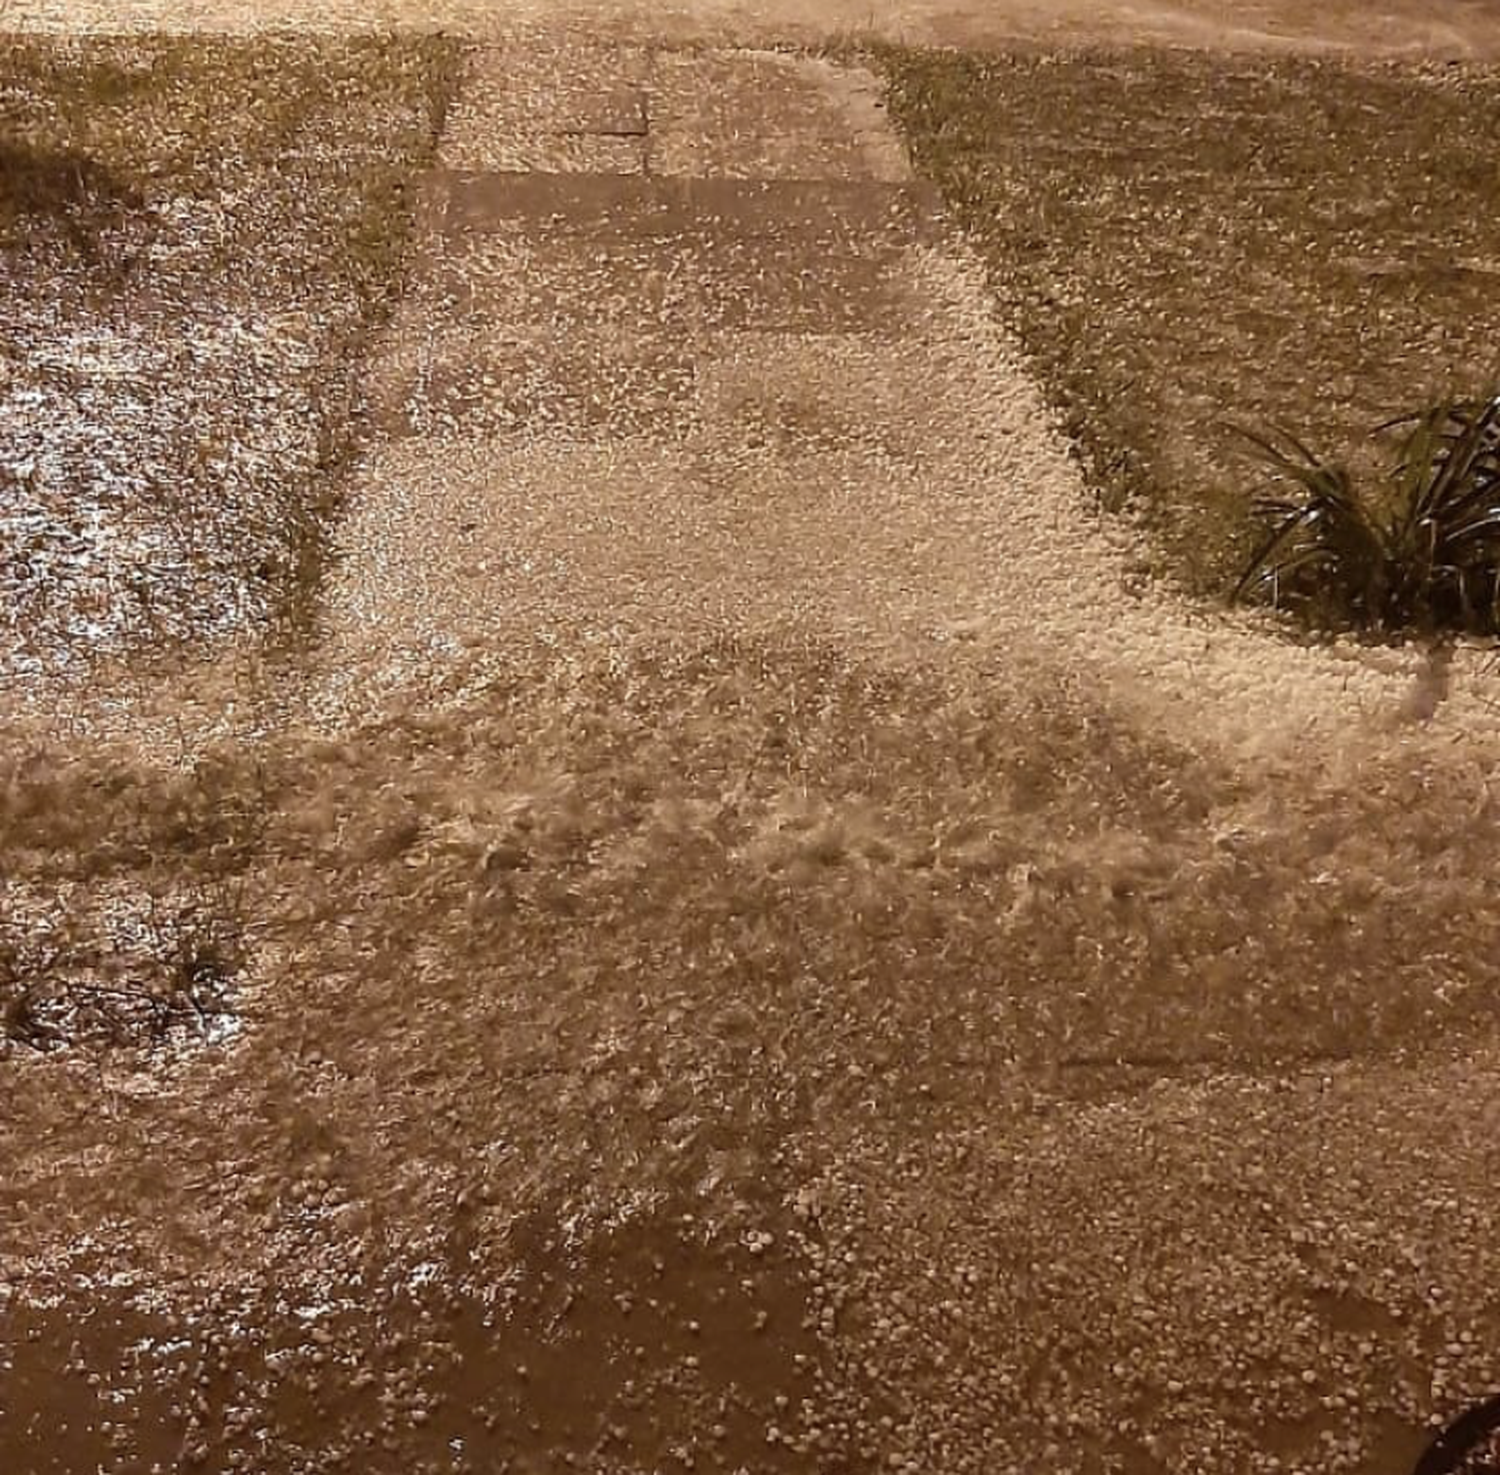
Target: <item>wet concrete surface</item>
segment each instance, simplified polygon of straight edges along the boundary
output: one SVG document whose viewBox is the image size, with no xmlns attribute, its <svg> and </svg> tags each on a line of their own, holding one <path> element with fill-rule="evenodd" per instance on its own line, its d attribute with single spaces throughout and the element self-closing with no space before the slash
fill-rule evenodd
<svg viewBox="0 0 1500 1475">
<path fill-rule="evenodd" d="M 94 1469 L 136 1475 L 156 1470 L 441 1471 L 624 1469 L 649 1464 L 778 1470 L 802 1467 L 793 1448 L 802 1400 L 816 1394 L 823 1368 L 808 1316 L 813 1297 L 785 1248 L 721 1242 L 658 1214 L 570 1247 L 555 1224 L 516 1228 L 508 1282 L 473 1284 L 465 1260 L 466 1212 L 457 1208 L 444 1261 L 409 1265 L 404 1283 L 357 1276 L 310 1299 L 252 1284 L 187 1314 L 167 1287 L 130 1285 L 85 1263 L 12 1289 L 0 1366 L 0 1448 L 29 1475 L 66 1475 Z M 396 1266 L 371 1265 L 370 1277 L 391 1277 Z M 779 1420 L 790 1443 L 766 1439 Z"/>
</svg>

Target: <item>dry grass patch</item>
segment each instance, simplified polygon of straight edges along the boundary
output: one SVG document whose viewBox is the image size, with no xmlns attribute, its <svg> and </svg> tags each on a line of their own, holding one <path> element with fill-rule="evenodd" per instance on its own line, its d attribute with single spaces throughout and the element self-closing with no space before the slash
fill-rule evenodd
<svg viewBox="0 0 1500 1475">
<path fill-rule="evenodd" d="M 1321 448 L 1367 447 L 1370 427 L 1457 390 L 1472 392 L 1494 374 L 1493 297 L 1500 274 L 1500 219 L 1482 205 L 1500 188 L 1500 74 L 1489 68 L 1108 50 L 990 56 L 888 49 L 876 53 L 919 169 L 934 179 L 990 266 L 994 284 L 1107 502 L 1139 510 L 1158 535 L 1155 562 L 1199 591 L 1225 591 L 1254 538 L 1248 505 L 1260 479 L 1222 422 L 1287 425 Z"/>
<path fill-rule="evenodd" d="M 219 636 L 297 609 L 320 568 L 322 528 L 353 440 L 358 353 L 395 293 L 411 222 L 414 177 L 430 160 L 457 71 L 457 51 L 443 40 L 270 38 L 0 39 L 0 588 L 9 610 L 0 671 L 55 674 L 91 653 L 164 638 Z"/>
</svg>

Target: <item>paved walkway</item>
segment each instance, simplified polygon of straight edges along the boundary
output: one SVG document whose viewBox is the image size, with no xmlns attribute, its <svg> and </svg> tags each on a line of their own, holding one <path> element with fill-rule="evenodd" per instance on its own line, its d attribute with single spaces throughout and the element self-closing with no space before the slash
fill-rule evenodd
<svg viewBox="0 0 1500 1475">
<path fill-rule="evenodd" d="M 516 632 L 695 635 L 781 627 L 858 646 L 1047 667 L 1146 729 L 1230 759 L 1319 767 L 1500 732 L 1491 688 L 1466 665 L 1435 722 L 1418 723 L 1431 681 L 1416 655 L 1288 649 L 1252 621 L 1192 612 L 1157 590 L 1132 591 L 1129 537 L 1091 515 L 1088 493 L 1012 342 L 992 318 L 978 269 L 943 239 L 930 191 L 911 181 L 870 77 L 772 53 L 553 49 L 536 43 L 486 54 L 430 184 L 423 267 L 388 342 L 376 395 L 390 439 L 370 458 L 352 502 L 327 618 L 330 697 L 368 706 L 378 692 L 420 681 L 434 651 L 498 649 Z"/>
</svg>

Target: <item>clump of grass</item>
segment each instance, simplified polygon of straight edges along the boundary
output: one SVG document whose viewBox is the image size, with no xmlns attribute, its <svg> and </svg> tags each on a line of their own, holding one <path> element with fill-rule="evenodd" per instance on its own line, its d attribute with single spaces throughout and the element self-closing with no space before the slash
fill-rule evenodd
<svg viewBox="0 0 1500 1475">
<path fill-rule="evenodd" d="M 0 139 L 0 249 L 28 251 L 62 238 L 86 267 L 96 270 L 109 265 L 102 248 L 102 238 L 145 208 L 144 198 L 129 182 L 79 149 L 38 147 L 15 139 Z"/>
<path fill-rule="evenodd" d="M 73 1048 L 145 1047 L 220 1036 L 233 1027 L 240 987 L 253 959 L 258 931 L 246 888 L 264 845 L 264 829 L 275 806 L 274 783 L 255 754 L 233 749 L 202 754 L 180 771 L 147 772 L 101 748 L 9 747 L 0 752 L 0 1054 L 13 1047 L 44 1053 Z"/>
<path fill-rule="evenodd" d="M 1274 490 L 1255 501 L 1255 512 L 1270 528 L 1252 555 L 1234 591 L 1236 600 L 1255 595 L 1309 617 L 1315 624 L 1375 631 L 1462 632 L 1492 635 L 1500 631 L 1500 388 L 1474 399 L 1450 398 L 1376 427 L 1376 437 L 1402 430 L 1384 485 L 1361 485 L 1344 463 L 1324 459 L 1290 431 L 1277 428 L 1264 433 L 1238 428 L 1256 458 L 1270 468 Z"/>
<path fill-rule="evenodd" d="M 205 892 L 184 894 L 173 903 L 124 897 L 126 905 L 85 922 L 74 916 L 28 916 L 24 928 L 11 916 L 0 916 L 0 1051 L 8 1044 L 45 1053 L 74 1046 L 158 1046 L 176 1036 L 207 1037 L 233 1019 L 233 999 L 246 962 L 243 920 Z"/>
</svg>

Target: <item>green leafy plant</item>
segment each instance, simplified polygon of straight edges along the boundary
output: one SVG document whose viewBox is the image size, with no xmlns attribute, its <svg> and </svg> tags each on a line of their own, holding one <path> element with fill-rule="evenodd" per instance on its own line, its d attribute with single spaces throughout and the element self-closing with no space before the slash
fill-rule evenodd
<svg viewBox="0 0 1500 1475">
<path fill-rule="evenodd" d="M 1265 434 L 1234 426 L 1256 458 L 1270 468 L 1274 490 L 1256 500 L 1255 515 L 1270 526 L 1235 587 L 1234 598 L 1256 597 L 1303 613 L 1315 623 L 1375 630 L 1500 632 L 1500 389 L 1478 398 L 1451 398 L 1376 427 L 1377 437 L 1401 431 L 1384 489 L 1360 488 L 1344 464 L 1323 460 L 1297 437 L 1279 427 Z"/>
</svg>

